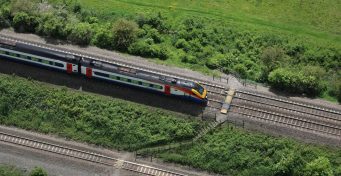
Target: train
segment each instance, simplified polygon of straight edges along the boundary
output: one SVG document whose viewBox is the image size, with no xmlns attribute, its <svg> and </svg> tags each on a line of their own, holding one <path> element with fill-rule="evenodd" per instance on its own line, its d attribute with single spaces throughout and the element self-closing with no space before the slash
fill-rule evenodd
<svg viewBox="0 0 341 176">
<path fill-rule="evenodd" d="M 100 59 L 94 59 L 94 58 L 57 50 L 23 42 L 7 40 L 0 38 L 0 54 L 1 58 L 17 61 L 36 66 L 55 70 L 68 73 L 69 74 L 78 74 L 86 77 L 90 79 L 98 79 L 106 81 L 140 88 L 163 94 L 163 95 L 172 96 L 185 99 L 202 104 L 207 104 L 207 90 L 202 85 L 197 82 L 187 80 L 150 72 L 125 66 L 124 66 Z"/>
</svg>

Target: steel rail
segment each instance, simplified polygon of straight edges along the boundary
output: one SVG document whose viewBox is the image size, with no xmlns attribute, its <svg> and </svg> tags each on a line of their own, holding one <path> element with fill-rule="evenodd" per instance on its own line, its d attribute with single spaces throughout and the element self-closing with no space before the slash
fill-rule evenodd
<svg viewBox="0 0 341 176">
<path fill-rule="evenodd" d="M 233 97 L 236 99 L 238 99 L 246 101 L 269 106 L 271 109 L 271 107 L 275 107 L 275 108 L 289 111 L 303 114 L 307 114 L 312 116 L 321 117 L 324 119 L 335 121 L 337 121 L 341 122 L 341 118 L 330 117 L 330 116 L 318 114 L 316 113 L 309 112 L 302 110 L 297 109 L 283 106 L 277 105 L 273 103 L 258 101 L 255 100 L 250 98 L 244 97 L 242 97 L 237 95 Z"/>
<path fill-rule="evenodd" d="M 64 146 L 54 144 L 37 140 L 19 136 L 6 133 L 0 131 L 0 141 L 30 148 L 52 153 L 61 155 L 86 161 L 103 165 L 115 167 L 119 169 L 121 168 L 130 171 L 136 172 L 142 174 L 153 176 L 186 176 L 186 175 L 153 167 L 146 165 L 118 159 L 100 154 L 86 151 Z"/>
<path fill-rule="evenodd" d="M 340 127 L 326 124 L 314 122 L 314 121 L 304 119 L 291 116 L 289 116 L 277 113 L 270 112 L 255 108 L 244 106 L 235 105 L 231 105 L 231 107 L 230 111 L 239 114 L 252 118 L 275 122 L 278 123 L 300 128 L 320 133 L 341 137 L 341 129 Z M 240 110 L 238 109 L 243 109 L 240 112 Z M 251 112 L 255 112 L 255 113 L 251 113 Z M 254 114 L 256 113 L 260 113 L 258 114 Z M 236 109 L 234 108 L 240 108 Z"/>
<path fill-rule="evenodd" d="M 341 115 L 341 112 L 339 111 L 333 110 L 331 109 L 321 108 L 317 106 L 311 105 L 305 103 L 301 103 L 289 100 L 285 100 L 280 98 L 277 98 L 265 95 L 249 92 L 240 90 L 236 90 L 237 93 L 247 94 L 250 95 L 262 98 L 276 101 L 285 103 L 287 104 L 299 106 L 316 110 L 327 112 L 339 115 Z"/>
</svg>

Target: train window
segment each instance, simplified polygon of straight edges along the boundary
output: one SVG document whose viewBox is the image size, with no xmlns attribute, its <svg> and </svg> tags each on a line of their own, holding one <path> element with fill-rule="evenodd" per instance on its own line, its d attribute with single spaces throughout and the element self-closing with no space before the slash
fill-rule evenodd
<svg viewBox="0 0 341 176">
<path fill-rule="evenodd" d="M 34 57 L 32 57 L 32 60 L 35 61 L 39 62 L 39 59 Z"/>
<path fill-rule="evenodd" d="M 5 54 L 7 52 L 0 50 L 0 54 Z"/>
<path fill-rule="evenodd" d="M 137 82 L 139 83 L 137 84 L 142 85 L 142 82 L 140 81 Z"/>
<path fill-rule="evenodd" d="M 121 78 L 117 76 L 116 79 L 118 80 L 122 79 Z"/>
<path fill-rule="evenodd" d="M 161 89 L 159 90 L 163 89 L 163 87 L 159 85 L 155 85 L 156 90 L 157 89 Z"/>
<path fill-rule="evenodd" d="M 135 80 L 132 80 L 133 85 L 134 84 L 138 84 L 139 81 Z"/>
<path fill-rule="evenodd" d="M 27 59 L 27 56 L 23 55 L 20 55 L 21 58 L 26 59 Z"/>
<path fill-rule="evenodd" d="M 149 84 L 149 87 L 153 88 L 155 86 L 153 84 Z"/>
<path fill-rule="evenodd" d="M 16 54 L 14 53 L 9 53 L 10 56 L 16 57 Z"/>
<path fill-rule="evenodd" d="M 49 64 L 49 61 L 47 60 L 42 60 L 42 63 L 47 64 Z"/>
<path fill-rule="evenodd" d="M 109 77 L 109 74 L 98 72 L 94 72 L 96 75 L 104 77 Z"/>
<path fill-rule="evenodd" d="M 58 67 L 64 67 L 64 65 L 60 63 L 55 62 L 54 65 Z"/>
<path fill-rule="evenodd" d="M 20 54 L 16 54 L 17 57 L 21 57 L 21 55 Z"/>
<path fill-rule="evenodd" d="M 133 81 L 130 79 L 126 79 L 128 80 L 126 81 L 131 83 Z"/>
<path fill-rule="evenodd" d="M 50 61 L 49 60 L 49 65 L 54 65 L 54 62 Z"/>
</svg>

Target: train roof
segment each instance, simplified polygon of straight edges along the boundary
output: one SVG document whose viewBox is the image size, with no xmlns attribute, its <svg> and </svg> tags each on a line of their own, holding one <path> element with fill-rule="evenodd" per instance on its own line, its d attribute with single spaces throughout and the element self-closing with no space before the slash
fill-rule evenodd
<svg viewBox="0 0 341 176">
<path fill-rule="evenodd" d="M 180 87 L 194 88 L 195 86 L 195 82 L 166 76 L 141 70 L 131 68 L 118 65 L 112 63 L 108 63 L 103 61 L 94 60 L 87 58 L 83 58 L 82 62 L 91 66 L 95 68 L 96 68 L 111 72 L 114 72 L 125 75 L 153 81 L 163 82 L 168 84 L 182 86 Z"/>
<path fill-rule="evenodd" d="M 159 74 L 141 70 L 123 66 L 105 61 L 101 60 L 95 60 L 95 58 L 85 57 L 87 56 L 75 55 L 67 52 L 55 50 L 50 49 L 18 42 L 11 41 L 9 40 L 5 40 L 0 38 L 0 43 L 2 44 L 9 45 L 16 48 L 16 50 L 23 50 L 26 52 L 31 53 L 33 52 L 51 56 L 54 58 L 58 58 L 58 60 L 79 60 L 83 63 L 91 65 L 93 67 L 100 68 L 107 71 L 117 72 L 124 75 L 127 75 L 144 79 L 161 82 L 173 85 L 177 85 L 182 87 L 193 88 L 197 85 L 195 82 L 177 78 L 172 77 Z"/>
</svg>

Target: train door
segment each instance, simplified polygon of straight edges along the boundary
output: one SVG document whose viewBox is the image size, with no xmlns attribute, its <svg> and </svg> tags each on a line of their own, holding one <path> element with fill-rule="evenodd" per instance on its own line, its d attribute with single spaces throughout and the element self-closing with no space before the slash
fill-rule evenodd
<svg viewBox="0 0 341 176">
<path fill-rule="evenodd" d="M 171 89 L 169 85 L 165 85 L 165 93 L 166 95 L 170 95 L 171 93 L 171 91 L 170 93 Z"/>
</svg>

